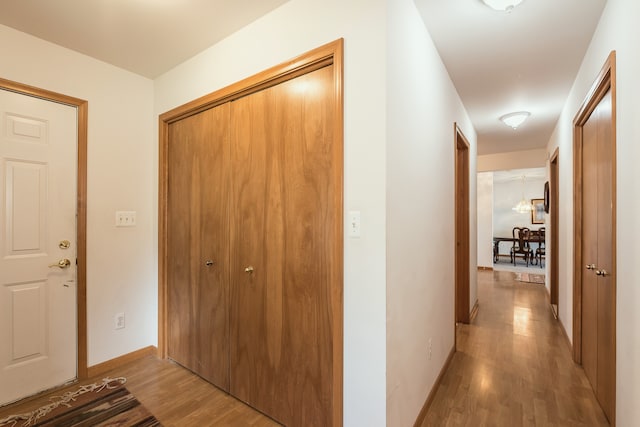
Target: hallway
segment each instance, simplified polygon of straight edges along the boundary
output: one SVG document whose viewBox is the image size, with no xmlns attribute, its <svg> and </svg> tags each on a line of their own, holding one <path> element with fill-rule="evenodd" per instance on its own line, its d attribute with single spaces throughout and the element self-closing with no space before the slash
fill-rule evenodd
<svg viewBox="0 0 640 427">
<path fill-rule="evenodd" d="M 512 272 L 478 271 L 479 312 L 470 325 L 459 325 L 457 332 L 458 349 L 437 391 L 423 426 L 609 426 L 598 404 L 582 369 L 571 361 L 570 350 L 559 323 L 551 315 L 544 286 L 516 281 Z"/>
</svg>

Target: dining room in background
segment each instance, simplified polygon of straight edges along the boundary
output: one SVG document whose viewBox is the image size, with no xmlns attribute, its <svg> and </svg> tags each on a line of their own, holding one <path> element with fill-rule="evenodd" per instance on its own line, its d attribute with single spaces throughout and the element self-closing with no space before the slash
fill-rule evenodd
<svg viewBox="0 0 640 427">
<path fill-rule="evenodd" d="M 545 168 L 533 168 L 492 171 L 478 173 L 478 266 L 483 268 L 512 264 L 511 251 L 513 244 L 513 227 L 525 227 L 537 234 L 539 229 L 545 227 L 544 194 L 544 185 L 547 180 Z M 540 245 L 534 238 L 530 244 L 532 253 L 535 254 Z M 522 258 L 518 257 L 516 265 L 526 265 Z M 536 262 L 535 258 L 530 260 L 529 265 Z"/>
</svg>

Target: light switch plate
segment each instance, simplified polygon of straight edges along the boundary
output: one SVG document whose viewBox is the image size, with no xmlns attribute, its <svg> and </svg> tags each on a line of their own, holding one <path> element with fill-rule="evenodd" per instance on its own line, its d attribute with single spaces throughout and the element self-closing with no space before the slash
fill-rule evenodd
<svg viewBox="0 0 640 427">
<path fill-rule="evenodd" d="M 361 218 L 360 211 L 349 211 L 348 216 L 348 233 L 349 237 L 354 238 L 359 238 L 361 234 L 360 228 L 361 222 Z"/>
<path fill-rule="evenodd" d="M 125 328 L 125 313 L 117 313 L 114 317 L 114 329 L 121 329 Z"/>
<path fill-rule="evenodd" d="M 136 225 L 136 211 L 116 211 L 115 216 L 115 227 L 132 227 Z"/>
</svg>

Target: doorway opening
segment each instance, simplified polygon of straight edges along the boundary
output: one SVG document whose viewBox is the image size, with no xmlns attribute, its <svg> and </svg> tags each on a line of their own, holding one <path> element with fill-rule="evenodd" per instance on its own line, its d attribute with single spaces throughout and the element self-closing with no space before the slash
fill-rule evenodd
<svg viewBox="0 0 640 427">
<path fill-rule="evenodd" d="M 469 264 L 470 260 L 469 213 L 469 142 L 455 122 L 454 124 L 455 146 L 455 323 L 463 323 L 468 324 L 470 320 L 470 269 Z"/>
</svg>

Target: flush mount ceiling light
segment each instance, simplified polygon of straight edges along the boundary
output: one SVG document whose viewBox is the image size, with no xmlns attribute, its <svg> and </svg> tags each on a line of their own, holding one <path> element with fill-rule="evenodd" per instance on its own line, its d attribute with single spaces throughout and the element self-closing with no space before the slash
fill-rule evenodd
<svg viewBox="0 0 640 427">
<path fill-rule="evenodd" d="M 502 122 L 514 129 L 517 129 L 530 115 L 530 113 L 526 111 L 519 112 L 515 112 L 504 115 L 499 118 Z"/>
<path fill-rule="evenodd" d="M 524 0 L 481 0 L 484 4 L 493 9 L 497 11 L 510 12 Z"/>
</svg>

